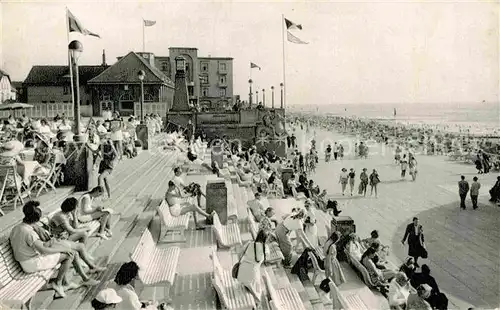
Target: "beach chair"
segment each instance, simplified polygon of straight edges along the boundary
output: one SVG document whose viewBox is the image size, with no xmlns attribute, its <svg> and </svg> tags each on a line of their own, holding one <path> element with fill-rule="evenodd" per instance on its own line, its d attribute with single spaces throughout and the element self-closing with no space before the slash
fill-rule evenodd
<svg viewBox="0 0 500 310">
<path fill-rule="evenodd" d="M 50 170 L 46 173 L 38 173 L 33 175 L 34 181 L 33 179 L 32 184 L 29 191 L 39 188 L 35 197 L 38 197 L 44 189 L 48 192 L 52 189 L 55 195 L 56 189 L 54 183 L 54 178 L 56 171 L 56 164 L 54 160 L 53 160 L 51 164 Z"/>
<path fill-rule="evenodd" d="M 0 182 L 1 186 L 0 193 L 0 214 L 4 216 L 4 212 L 1 209 L 1 207 L 12 202 L 14 203 L 14 209 L 16 209 L 18 200 L 24 205 L 23 194 L 24 196 L 22 182 L 15 169 L 17 167 L 10 165 L 0 165 Z M 13 199 L 8 197 L 14 197 Z"/>
</svg>

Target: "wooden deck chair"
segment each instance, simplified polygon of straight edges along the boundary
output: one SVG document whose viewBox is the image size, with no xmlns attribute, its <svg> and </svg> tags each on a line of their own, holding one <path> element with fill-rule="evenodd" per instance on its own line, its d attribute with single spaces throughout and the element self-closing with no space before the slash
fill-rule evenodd
<svg viewBox="0 0 500 310">
<path fill-rule="evenodd" d="M 21 204 L 24 204 L 22 186 L 22 182 L 20 178 L 16 177 L 16 173 L 15 166 L 9 165 L 0 165 L 0 182 L 1 186 L 0 193 L 0 214 L 4 216 L 4 212 L 1 210 L 1 206 L 5 205 L 13 201 L 14 203 L 14 210 L 17 206 L 17 201 L 20 200 Z M 9 178 L 13 178 L 15 185 L 9 184 Z M 10 196 L 14 195 L 14 199 L 10 201 L 7 197 L 10 193 Z"/>
<path fill-rule="evenodd" d="M 38 197 L 44 189 L 48 192 L 49 192 L 51 187 L 54 192 L 54 194 L 56 193 L 56 189 L 53 181 L 56 170 L 56 165 L 55 161 L 53 161 L 50 168 L 49 172 L 45 174 L 35 174 L 34 177 L 35 178 L 30 188 L 30 191 L 35 189 L 35 188 L 39 187 L 39 188 L 35 197 Z"/>
</svg>

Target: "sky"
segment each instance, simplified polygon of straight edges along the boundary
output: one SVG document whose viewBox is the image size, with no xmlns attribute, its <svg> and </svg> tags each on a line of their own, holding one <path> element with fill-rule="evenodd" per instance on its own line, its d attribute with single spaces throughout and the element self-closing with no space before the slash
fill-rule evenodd
<svg viewBox="0 0 500 310">
<path fill-rule="evenodd" d="M 279 90 L 279 83 L 285 81 L 288 105 L 312 104 L 401 103 L 428 103 L 445 104 L 461 102 L 499 102 L 499 77 L 499 7 L 496 1 L 353 1 L 335 2 L 303 1 L 299 2 L 267 1 L 88 1 L 25 1 L 1 0 L 0 5 L 0 67 L 11 75 L 12 80 L 24 80 L 32 65 L 67 65 L 66 6 L 90 30 L 101 35 L 100 39 L 71 32 L 70 40 L 77 39 L 84 44 L 84 52 L 80 60 L 81 64 L 101 64 L 102 49 L 106 50 L 107 62 L 112 63 L 130 51 L 142 51 L 142 18 L 157 21 L 155 26 L 146 28 L 146 50 L 160 56 L 168 56 L 168 47 L 176 46 L 197 47 L 199 56 L 234 57 L 234 94 L 240 94 L 243 99 L 248 99 L 248 80 L 250 76 L 249 62 L 257 63 L 263 70 L 253 70 L 254 89 L 265 89 L 269 97 L 271 85 Z M 296 36 L 310 44 L 302 45 L 285 42 L 285 80 L 283 74 L 282 14 L 292 21 L 303 26 L 303 30 L 293 32 Z"/>
</svg>

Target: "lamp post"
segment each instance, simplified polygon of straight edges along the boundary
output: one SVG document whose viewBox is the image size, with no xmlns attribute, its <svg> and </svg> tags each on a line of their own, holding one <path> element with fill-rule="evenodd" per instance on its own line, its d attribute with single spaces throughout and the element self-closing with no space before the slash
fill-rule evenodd
<svg viewBox="0 0 500 310">
<path fill-rule="evenodd" d="M 252 98 L 253 94 L 252 89 L 252 83 L 253 83 L 252 79 L 250 79 L 248 80 L 249 86 L 249 105 L 251 108 L 252 102 Z"/>
<path fill-rule="evenodd" d="M 257 106 L 259 104 L 259 100 L 258 95 L 259 91 L 257 89 L 256 91 L 256 100 Z"/>
<path fill-rule="evenodd" d="M 274 86 L 271 86 L 272 94 L 271 100 L 273 101 L 271 101 L 272 105 L 272 109 L 274 109 Z"/>
<path fill-rule="evenodd" d="M 265 89 L 262 89 L 263 103 L 264 108 L 265 106 Z"/>
<path fill-rule="evenodd" d="M 284 96 L 283 98 L 284 94 L 284 84 L 282 83 L 280 83 L 281 93 L 281 109 L 283 109 L 283 105 L 284 103 L 283 104 Z"/>
<path fill-rule="evenodd" d="M 145 72 L 142 70 L 141 69 L 138 73 L 138 78 L 140 82 L 140 119 L 142 124 L 144 121 L 143 107 L 144 103 L 144 83 L 143 83 L 145 76 Z"/>
<path fill-rule="evenodd" d="M 70 65 L 75 67 L 74 75 L 75 81 L 73 102 L 74 112 L 74 128 L 73 130 L 74 136 L 73 138 L 76 143 L 82 140 L 80 134 L 80 101 L 79 82 L 79 78 L 78 61 L 83 51 L 83 47 L 82 43 L 76 40 L 74 40 L 69 43 L 68 47 L 70 55 L 71 63 Z"/>
</svg>

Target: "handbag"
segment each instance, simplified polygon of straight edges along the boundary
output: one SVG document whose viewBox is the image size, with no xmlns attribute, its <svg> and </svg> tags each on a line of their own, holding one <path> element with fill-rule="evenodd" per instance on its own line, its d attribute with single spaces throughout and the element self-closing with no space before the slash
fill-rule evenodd
<svg viewBox="0 0 500 310">
<path fill-rule="evenodd" d="M 425 247 L 424 246 L 424 238 L 422 233 L 420 236 L 420 237 L 421 256 L 420 257 L 424 259 L 427 259 L 428 257 L 428 253 Z"/>
<path fill-rule="evenodd" d="M 241 261 L 245 254 L 248 248 L 251 243 L 250 241 L 245 248 L 241 257 L 237 263 L 232 267 L 231 274 L 234 279 L 237 279 L 239 271 L 239 269 Z M 254 250 L 256 251 L 256 249 L 254 246 Z"/>
</svg>

